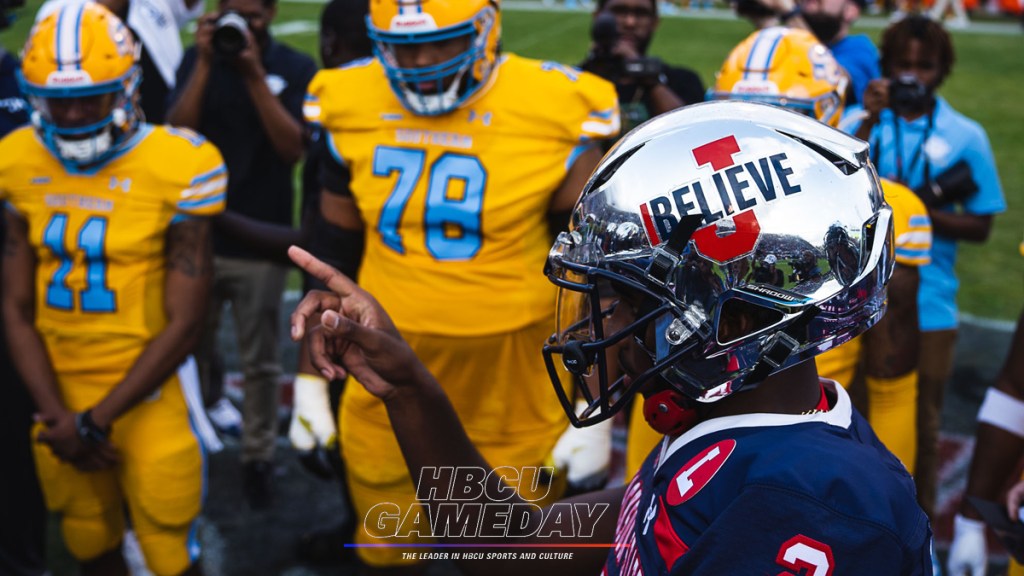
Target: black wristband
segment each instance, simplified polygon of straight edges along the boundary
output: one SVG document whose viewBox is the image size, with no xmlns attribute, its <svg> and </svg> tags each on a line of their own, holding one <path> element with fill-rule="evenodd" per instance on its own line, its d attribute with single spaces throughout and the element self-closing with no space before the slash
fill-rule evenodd
<svg viewBox="0 0 1024 576">
<path fill-rule="evenodd" d="M 99 427 L 92 418 L 90 409 L 86 411 L 76 414 L 75 419 L 76 429 L 79 436 L 84 442 L 95 444 L 107 441 L 109 434 L 109 428 L 105 430 Z"/>
<path fill-rule="evenodd" d="M 801 14 L 801 10 L 799 6 L 797 6 L 792 9 L 786 12 L 782 13 L 778 16 L 780 23 L 784 24 L 795 17 Z"/>
</svg>

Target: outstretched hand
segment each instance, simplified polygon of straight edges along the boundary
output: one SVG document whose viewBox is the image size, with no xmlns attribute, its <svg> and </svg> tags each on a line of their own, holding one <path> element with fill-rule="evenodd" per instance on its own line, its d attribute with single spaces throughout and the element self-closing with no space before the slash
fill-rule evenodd
<svg viewBox="0 0 1024 576">
<path fill-rule="evenodd" d="M 403 387 L 414 385 L 425 376 L 429 379 L 429 374 L 410 347 L 402 338 L 390 318 L 375 298 L 339 271 L 300 248 L 292 245 L 287 253 L 295 264 L 324 283 L 330 291 L 311 291 L 300 302 L 291 316 L 291 337 L 297 341 L 308 335 L 310 360 L 327 380 L 343 378 L 351 374 L 372 394 L 385 400 Z"/>
<path fill-rule="evenodd" d="M 1020 510 L 1024 502 L 1024 480 L 1014 485 L 1007 494 L 1006 499 L 1008 516 L 1014 521 L 1024 521 L 1020 514 Z"/>
</svg>

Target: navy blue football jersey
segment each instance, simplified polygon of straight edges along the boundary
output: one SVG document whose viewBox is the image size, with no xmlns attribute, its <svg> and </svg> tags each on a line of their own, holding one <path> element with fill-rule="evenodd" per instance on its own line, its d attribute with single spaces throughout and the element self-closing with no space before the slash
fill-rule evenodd
<svg viewBox="0 0 1024 576">
<path fill-rule="evenodd" d="M 864 419 L 853 408 L 844 389 L 830 381 L 822 381 L 833 400 L 829 411 L 810 415 L 750 414 L 710 419 L 656 448 L 626 490 L 616 532 L 617 548 L 610 554 L 603 574 L 630 576 L 644 574 L 814 576 L 867 575 L 931 575 L 931 532 L 929 521 L 917 504 L 912 479 L 899 461 L 880 443 Z"/>
</svg>

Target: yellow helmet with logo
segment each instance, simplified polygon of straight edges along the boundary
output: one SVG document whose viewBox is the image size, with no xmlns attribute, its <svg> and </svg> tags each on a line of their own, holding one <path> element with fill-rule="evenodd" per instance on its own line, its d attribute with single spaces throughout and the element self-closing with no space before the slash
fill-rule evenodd
<svg viewBox="0 0 1024 576">
<path fill-rule="evenodd" d="M 732 50 L 717 75 L 715 85 L 709 92 L 710 99 L 739 99 L 757 101 L 788 108 L 815 118 L 834 127 L 837 126 L 844 107 L 848 78 L 829 50 L 817 40 L 813 34 L 805 30 L 775 27 L 755 32 Z"/>
<path fill-rule="evenodd" d="M 375 46 L 375 52 L 385 70 L 394 92 L 406 108 L 418 115 L 441 115 L 452 111 L 486 87 L 497 62 L 500 46 L 501 20 L 498 0 L 371 0 L 368 31 Z M 419 44 L 452 42 L 464 38 L 467 42 L 466 49 L 447 61 L 420 67 L 402 67 L 395 51 Z"/>
<path fill-rule="evenodd" d="M 139 49 L 127 27 L 111 12 L 99 4 L 88 2 L 83 4 L 69 5 L 51 14 L 35 25 L 25 46 L 19 78 L 21 88 L 32 108 L 32 121 L 42 141 L 67 168 L 74 171 L 86 170 L 101 166 L 116 155 L 136 132 L 142 115 L 136 100 L 141 75 L 138 64 Z M 80 119 L 58 118 L 56 112 L 72 105 L 82 106 L 86 109 L 99 110 L 96 114 L 83 113 Z"/>
</svg>

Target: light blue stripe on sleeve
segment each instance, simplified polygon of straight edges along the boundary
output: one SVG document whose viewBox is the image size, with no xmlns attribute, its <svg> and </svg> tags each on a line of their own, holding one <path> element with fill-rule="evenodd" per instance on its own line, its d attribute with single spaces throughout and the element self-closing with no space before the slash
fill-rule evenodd
<svg viewBox="0 0 1024 576">
<path fill-rule="evenodd" d="M 895 250 L 896 255 L 900 256 L 907 259 L 913 260 L 930 259 L 930 250 L 926 249 L 913 249 L 902 247 L 896 247 Z"/>
<path fill-rule="evenodd" d="M 199 175 L 193 178 L 194 179 L 190 182 L 190 186 L 194 186 L 226 173 L 226 166 L 222 164 L 215 169 Z"/>
<path fill-rule="evenodd" d="M 218 203 L 224 201 L 225 197 L 224 193 L 217 194 L 219 195 L 206 198 L 182 202 L 179 202 L 178 207 L 179 209 L 198 208 Z"/>
<path fill-rule="evenodd" d="M 909 224 L 910 227 L 931 227 L 931 222 L 929 217 L 925 215 L 916 215 L 910 217 Z"/>
<path fill-rule="evenodd" d="M 567 171 L 571 169 L 575 162 L 581 154 L 591 147 L 591 144 L 587 143 L 583 144 L 580 144 L 573 148 L 568 157 L 566 164 L 566 169 Z"/>
</svg>

